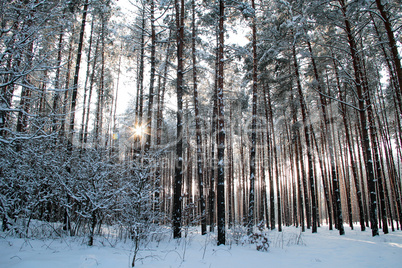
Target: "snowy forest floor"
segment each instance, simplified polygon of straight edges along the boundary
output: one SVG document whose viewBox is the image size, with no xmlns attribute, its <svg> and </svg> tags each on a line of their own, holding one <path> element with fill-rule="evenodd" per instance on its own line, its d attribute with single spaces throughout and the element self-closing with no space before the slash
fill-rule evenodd
<svg viewBox="0 0 402 268">
<path fill-rule="evenodd" d="M 242 232 L 231 232 L 227 234 L 228 245 L 216 247 L 216 238 L 214 234 L 209 234 L 202 236 L 194 229 L 187 230 L 187 236 L 177 240 L 172 239 L 170 229 L 157 235 L 142 245 L 137 255 L 136 267 L 232 267 L 343 267 L 402 267 L 402 231 L 396 231 L 386 235 L 382 233 L 376 237 L 372 237 L 370 228 L 361 233 L 359 226 L 355 230 L 345 227 L 346 235 L 340 236 L 336 230 L 329 231 L 327 226 L 318 228 L 318 233 L 312 235 L 311 230 L 301 233 L 301 228 L 285 227 L 281 234 L 275 230 L 266 232 L 270 246 L 267 252 L 257 251 L 255 244 L 243 243 Z M 131 267 L 134 246 L 132 242 L 108 239 L 104 236 L 96 237 L 94 247 L 86 246 L 86 237 L 69 237 L 53 239 L 23 239 L 10 237 L 0 232 L 0 267 L 9 268 L 22 267 L 26 268 L 69 267 Z"/>
</svg>

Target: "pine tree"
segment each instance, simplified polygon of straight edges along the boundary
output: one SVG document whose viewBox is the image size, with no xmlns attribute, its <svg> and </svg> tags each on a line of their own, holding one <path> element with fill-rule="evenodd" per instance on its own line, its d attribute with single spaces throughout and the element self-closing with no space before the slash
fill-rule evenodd
<svg viewBox="0 0 402 268">
<path fill-rule="evenodd" d="M 182 205 L 182 195 L 181 197 L 183 174 L 183 112 L 184 70 L 183 62 L 184 38 L 184 21 L 185 11 L 184 0 L 175 0 L 176 32 L 177 60 L 177 83 L 176 87 L 177 95 L 177 110 L 176 117 L 177 115 L 176 154 L 175 172 L 173 195 L 174 195 L 173 202 L 173 234 L 174 238 L 181 238 Z"/>
<path fill-rule="evenodd" d="M 256 19 L 255 15 L 252 19 L 252 48 L 253 60 L 252 83 L 252 113 L 251 134 L 251 138 L 250 159 L 249 157 L 250 165 L 250 185 L 249 202 L 248 223 L 247 225 L 248 229 L 247 234 L 251 235 L 253 231 L 254 220 L 255 210 L 255 189 L 256 167 L 256 145 L 257 139 L 256 135 L 257 119 L 257 108 L 258 88 L 257 81 L 258 77 L 257 70 L 257 46 Z M 251 2 L 253 10 L 255 10 L 255 2 L 256 1 L 252 0 Z"/>
<path fill-rule="evenodd" d="M 218 245 L 225 245 L 225 226 L 226 222 L 225 211 L 225 174 L 224 170 L 225 154 L 224 156 L 225 147 L 224 102 L 223 92 L 224 80 L 224 29 L 225 9 L 224 0 L 219 0 L 219 13 L 218 36 L 218 72 L 217 95 L 218 117 L 218 146 L 217 185 L 217 217 L 218 239 Z"/>
</svg>

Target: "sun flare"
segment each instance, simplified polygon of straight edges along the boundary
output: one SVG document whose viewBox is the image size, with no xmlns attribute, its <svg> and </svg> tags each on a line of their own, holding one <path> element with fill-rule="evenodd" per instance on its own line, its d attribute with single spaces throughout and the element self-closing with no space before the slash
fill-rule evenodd
<svg viewBox="0 0 402 268">
<path fill-rule="evenodd" d="M 136 125 L 133 129 L 134 135 L 137 136 L 141 137 L 144 136 L 145 132 L 145 126 L 141 125 Z"/>
</svg>

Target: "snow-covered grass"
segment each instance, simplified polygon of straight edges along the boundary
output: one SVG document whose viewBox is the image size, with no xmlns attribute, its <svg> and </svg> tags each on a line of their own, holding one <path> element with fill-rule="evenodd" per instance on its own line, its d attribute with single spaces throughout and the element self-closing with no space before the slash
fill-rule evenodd
<svg viewBox="0 0 402 268">
<path fill-rule="evenodd" d="M 318 234 L 312 234 L 310 229 L 302 234 L 300 228 L 288 227 L 281 233 L 275 231 L 267 231 L 270 246 L 267 252 L 257 251 L 254 244 L 244 243 L 245 239 L 241 230 L 228 234 L 228 245 L 217 247 L 214 233 L 202 236 L 194 229 L 187 229 L 187 236 L 177 240 L 171 238 L 171 232 L 167 230 L 152 236 L 154 238 L 144 242 L 137 256 L 136 267 L 188 267 L 192 268 L 203 267 L 320 267 L 402 267 L 402 231 L 393 232 L 389 234 L 372 237 L 369 229 L 363 232 L 346 228 L 346 235 L 340 237 L 336 230 L 331 231 L 325 226 L 318 229 Z M 132 242 L 116 240 L 104 236 L 95 238 L 95 246 L 91 247 L 86 246 L 86 237 L 71 237 L 52 239 L 20 239 L 0 234 L 0 267 L 13 268 L 17 267 L 32 268 L 38 267 L 42 268 L 83 267 L 130 267 L 132 259 L 134 246 Z"/>
</svg>

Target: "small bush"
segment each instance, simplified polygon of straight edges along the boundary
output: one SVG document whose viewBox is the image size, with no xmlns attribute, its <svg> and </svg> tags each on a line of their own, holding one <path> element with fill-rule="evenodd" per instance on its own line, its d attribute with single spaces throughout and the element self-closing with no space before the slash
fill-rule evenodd
<svg viewBox="0 0 402 268">
<path fill-rule="evenodd" d="M 253 233 L 249 236 L 249 240 L 251 244 L 255 244 L 258 251 L 264 251 L 264 252 L 268 251 L 269 246 L 269 242 L 268 235 L 264 230 L 264 225 L 262 221 L 261 223 L 257 225 L 257 227 L 258 231 Z"/>
</svg>

